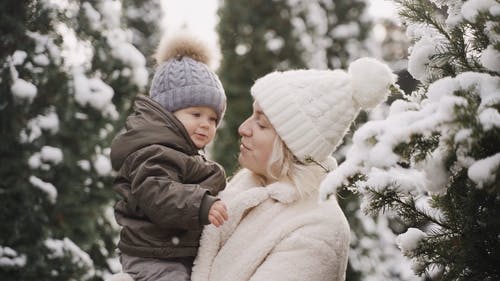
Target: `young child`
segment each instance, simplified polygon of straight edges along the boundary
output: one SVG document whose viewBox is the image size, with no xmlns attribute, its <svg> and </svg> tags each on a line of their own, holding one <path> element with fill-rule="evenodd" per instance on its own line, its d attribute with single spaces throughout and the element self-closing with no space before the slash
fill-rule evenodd
<svg viewBox="0 0 500 281">
<path fill-rule="evenodd" d="M 218 227 L 228 218 L 225 205 L 215 197 L 226 185 L 225 174 L 222 168 L 214 162 L 206 160 L 200 152 L 213 139 L 217 127 L 223 117 L 226 106 L 226 96 L 217 75 L 208 68 L 209 51 L 203 44 L 190 37 L 180 36 L 161 43 L 156 54 L 158 66 L 151 84 L 150 97 L 138 96 L 134 104 L 134 112 L 127 118 L 125 131 L 116 136 L 111 147 L 111 159 L 113 167 L 118 173 L 114 183 L 114 190 L 122 197 L 115 206 L 115 216 L 118 223 L 122 228 L 118 245 L 123 271 L 137 281 L 156 280 L 189 280 L 193 261 L 198 249 L 202 226 L 211 223 Z"/>
</svg>

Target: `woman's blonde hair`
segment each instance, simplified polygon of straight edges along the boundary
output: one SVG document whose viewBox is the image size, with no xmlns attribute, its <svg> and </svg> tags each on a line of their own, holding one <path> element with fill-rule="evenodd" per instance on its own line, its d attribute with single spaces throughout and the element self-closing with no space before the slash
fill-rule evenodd
<svg viewBox="0 0 500 281">
<path fill-rule="evenodd" d="M 256 175 L 262 183 L 267 184 L 276 181 L 287 181 L 296 187 L 297 191 L 301 197 L 306 197 L 314 193 L 316 193 L 322 180 L 323 180 L 327 173 L 324 168 L 314 163 L 310 164 L 301 163 L 292 153 L 290 150 L 278 135 L 274 138 L 272 153 L 266 167 L 267 177 L 260 175 Z"/>
</svg>

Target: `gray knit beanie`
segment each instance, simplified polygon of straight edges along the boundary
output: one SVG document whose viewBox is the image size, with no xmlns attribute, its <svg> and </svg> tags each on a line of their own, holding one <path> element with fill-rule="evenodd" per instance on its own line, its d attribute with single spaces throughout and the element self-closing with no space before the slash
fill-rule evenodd
<svg viewBox="0 0 500 281">
<path fill-rule="evenodd" d="M 224 90 L 218 77 L 207 65 L 210 61 L 210 49 L 204 44 L 189 35 L 180 35 L 173 38 L 162 40 L 156 53 L 156 59 L 158 66 L 153 78 L 150 90 L 150 97 L 154 100 L 159 103 L 168 111 L 172 113 L 183 108 L 198 106 L 206 106 L 211 108 L 217 113 L 219 123 L 222 119 L 226 108 L 226 98 Z"/>
</svg>

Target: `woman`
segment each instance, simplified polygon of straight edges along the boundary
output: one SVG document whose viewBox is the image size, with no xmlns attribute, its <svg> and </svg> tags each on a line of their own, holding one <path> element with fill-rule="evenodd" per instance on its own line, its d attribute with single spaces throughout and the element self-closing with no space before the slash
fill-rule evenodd
<svg viewBox="0 0 500 281">
<path fill-rule="evenodd" d="M 297 70 L 271 73 L 257 80 L 250 92 L 254 98 L 253 113 L 239 128 L 241 139 L 239 162 L 243 169 L 236 174 L 220 197 L 228 205 L 229 220 L 219 228 L 211 226 L 206 227 L 201 238 L 199 252 L 194 264 L 192 281 L 222 280 L 233 281 L 262 280 L 344 280 L 347 262 L 350 232 L 347 220 L 334 197 L 319 203 L 318 190 L 321 181 L 327 173 L 336 167 L 336 162 L 331 156 L 361 108 L 370 108 L 385 100 L 390 85 L 395 82 L 395 77 L 387 66 L 373 59 L 363 58 L 352 63 L 347 73 L 340 70 Z"/>
</svg>

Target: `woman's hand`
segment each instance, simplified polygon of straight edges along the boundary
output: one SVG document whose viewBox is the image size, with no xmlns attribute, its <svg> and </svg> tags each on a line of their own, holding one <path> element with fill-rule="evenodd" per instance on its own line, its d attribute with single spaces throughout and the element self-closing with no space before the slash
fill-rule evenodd
<svg viewBox="0 0 500 281">
<path fill-rule="evenodd" d="M 224 222 L 228 220 L 227 208 L 225 204 L 221 201 L 219 200 L 214 203 L 211 207 L 209 211 L 208 218 L 211 224 L 212 224 L 217 227 L 220 227 Z"/>
</svg>

